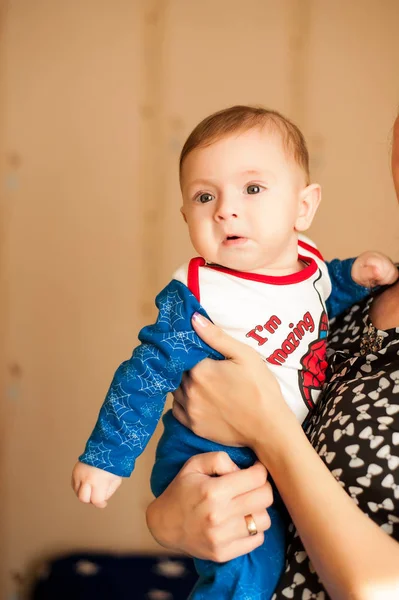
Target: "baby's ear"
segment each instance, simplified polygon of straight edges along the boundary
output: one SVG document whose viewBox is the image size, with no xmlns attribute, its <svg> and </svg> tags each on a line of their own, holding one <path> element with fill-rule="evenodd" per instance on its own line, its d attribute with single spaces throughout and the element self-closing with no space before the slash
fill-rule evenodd
<svg viewBox="0 0 399 600">
<path fill-rule="evenodd" d="M 182 206 L 180 209 L 180 211 L 185 222 L 187 223 L 187 219 L 184 211 L 184 207 Z"/>
<path fill-rule="evenodd" d="M 295 230 L 299 232 L 306 231 L 310 226 L 321 200 L 321 189 L 320 185 L 315 183 L 309 185 L 300 192 L 297 219 L 295 225 Z"/>
</svg>

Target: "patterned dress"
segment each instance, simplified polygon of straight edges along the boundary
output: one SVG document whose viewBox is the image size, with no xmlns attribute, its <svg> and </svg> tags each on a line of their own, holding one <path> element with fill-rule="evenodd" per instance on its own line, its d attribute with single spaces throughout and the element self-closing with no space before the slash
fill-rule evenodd
<svg viewBox="0 0 399 600">
<path fill-rule="evenodd" d="M 329 348 L 330 367 L 327 376 L 327 384 L 321 400 L 312 414 L 306 428 L 310 441 L 334 476 L 358 506 L 365 513 L 389 535 L 399 542 L 399 327 L 385 331 L 377 330 L 370 321 L 369 310 L 371 301 L 370 297 L 366 302 L 352 307 L 349 312 L 337 318 L 331 329 Z M 329 597 L 314 570 L 295 528 L 291 525 L 286 570 L 272 599 L 327 600 Z"/>
</svg>

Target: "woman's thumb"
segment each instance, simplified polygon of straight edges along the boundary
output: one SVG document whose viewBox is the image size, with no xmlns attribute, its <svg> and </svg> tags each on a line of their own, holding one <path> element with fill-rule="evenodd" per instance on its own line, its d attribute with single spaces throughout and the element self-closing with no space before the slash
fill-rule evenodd
<svg viewBox="0 0 399 600">
<path fill-rule="evenodd" d="M 192 471 L 210 476 L 220 476 L 235 472 L 240 470 L 238 466 L 234 463 L 227 453 L 223 451 L 216 451 L 214 452 L 209 452 L 195 456 L 188 461 L 184 467 L 185 471 Z"/>
<path fill-rule="evenodd" d="M 212 348 L 228 359 L 233 359 L 238 357 L 246 347 L 246 346 L 236 340 L 224 332 L 223 330 L 216 326 L 198 312 L 194 312 L 192 319 L 192 324 L 194 329 L 201 339 Z"/>
</svg>

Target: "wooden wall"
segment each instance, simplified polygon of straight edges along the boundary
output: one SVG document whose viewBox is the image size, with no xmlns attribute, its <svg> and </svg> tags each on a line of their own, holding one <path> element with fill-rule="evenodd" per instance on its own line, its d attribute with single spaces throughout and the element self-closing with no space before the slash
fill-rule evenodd
<svg viewBox="0 0 399 600">
<path fill-rule="evenodd" d="M 1 541 L 2 598 L 18 589 L 15 572 L 23 576 L 31 563 L 54 552 L 80 548 L 119 550 L 154 549 L 155 545 L 145 528 L 144 510 L 151 497 L 148 483 L 155 441 L 104 512 L 78 504 L 70 488 L 70 471 L 92 426 L 115 367 L 131 352 L 139 328 L 154 317 L 153 296 L 168 280 L 173 269 L 192 253 L 180 211 L 176 161 L 183 141 L 197 121 L 214 110 L 237 103 L 254 103 L 276 108 L 299 122 L 309 141 L 314 179 L 322 183 L 324 200 L 311 233 L 327 257 L 353 255 L 367 248 L 377 248 L 399 258 L 398 216 L 389 175 L 390 130 L 399 102 L 399 3 L 395 0 L 337 0 L 333 2 L 310 0 L 112 0 L 3 0 L 0 24 L 0 246 L 1 470 L 3 533 Z"/>
</svg>

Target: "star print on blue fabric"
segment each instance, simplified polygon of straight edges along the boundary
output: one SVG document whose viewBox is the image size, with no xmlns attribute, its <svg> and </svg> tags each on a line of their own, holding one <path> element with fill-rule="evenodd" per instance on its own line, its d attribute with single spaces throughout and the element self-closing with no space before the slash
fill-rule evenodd
<svg viewBox="0 0 399 600">
<path fill-rule="evenodd" d="M 197 334 L 193 331 L 176 331 L 172 332 L 163 334 L 161 339 L 161 343 L 166 344 L 170 346 L 172 350 L 177 351 L 181 351 L 187 353 L 194 347 L 199 347 L 198 338 Z"/>
<path fill-rule="evenodd" d="M 133 362 L 132 359 L 126 361 L 122 364 L 120 368 L 123 378 L 127 381 L 129 381 L 134 380 L 137 375 L 137 372 Z"/>
<path fill-rule="evenodd" d="M 110 458 L 111 450 L 102 443 L 98 445 L 93 443 L 89 441 L 87 445 L 86 453 L 85 454 L 91 465 L 101 469 L 108 469 L 114 466 Z"/>
<path fill-rule="evenodd" d="M 134 350 L 133 354 L 133 358 L 137 358 L 144 363 L 151 359 L 159 359 L 160 353 L 158 349 L 155 346 L 147 344 L 142 344 Z"/>
<path fill-rule="evenodd" d="M 130 394 L 126 393 L 123 389 L 120 383 L 116 383 L 114 382 L 111 387 L 105 401 L 103 405 L 107 415 L 111 416 L 116 415 L 119 419 L 126 418 L 126 413 L 134 413 L 130 404 Z"/>
<path fill-rule="evenodd" d="M 163 404 L 162 404 L 157 401 L 152 401 L 154 402 L 150 402 L 144 403 L 141 407 L 141 412 L 143 416 L 147 419 L 156 418 L 154 419 L 159 419 L 162 413 L 163 409 Z"/>
<path fill-rule="evenodd" d="M 134 351 L 131 359 L 124 362 L 121 367 L 121 371 L 124 378 L 128 381 L 134 380 L 137 376 L 137 361 L 143 364 L 152 360 L 159 360 L 160 355 L 160 351 L 153 345 L 147 344 L 144 343 L 137 347 Z"/>
<path fill-rule="evenodd" d="M 109 422 L 108 420 L 100 419 L 98 423 L 98 427 L 100 431 L 100 433 L 104 436 L 105 440 L 112 440 L 113 437 L 115 433 L 115 429 L 114 425 Z"/>
<path fill-rule="evenodd" d="M 127 446 L 131 450 L 136 449 L 142 450 L 145 446 L 150 436 L 150 434 L 143 423 L 139 419 L 135 423 L 131 424 L 124 422 L 122 423 L 120 428 L 114 432 L 120 438 L 120 442 L 119 446 Z"/>
<path fill-rule="evenodd" d="M 167 376 L 165 377 L 170 377 L 171 375 L 175 375 L 175 374 L 184 372 L 185 368 L 185 364 L 182 360 L 175 358 L 171 358 L 167 363 L 166 368 L 162 369 L 161 374 Z"/>
<path fill-rule="evenodd" d="M 89 441 L 95 447 L 101 443 L 110 448 L 109 462 L 113 462 L 114 468 L 110 471 L 122 476 L 129 476 L 137 458 L 141 454 L 152 435 L 162 415 L 167 393 L 179 387 L 182 375 L 209 354 L 209 350 L 192 329 L 191 316 L 197 310 L 201 310 L 197 300 L 185 286 L 174 279 L 156 298 L 156 304 L 159 310 L 159 316 L 154 324 L 143 327 L 138 336 L 141 343 L 133 352 L 131 357 L 118 367 L 102 407 L 95 427 Z M 98 459 L 86 450 L 81 457 L 83 462 L 91 463 L 91 458 Z"/>
<path fill-rule="evenodd" d="M 159 298 L 160 306 L 160 310 L 157 322 L 160 323 L 164 323 L 169 329 L 173 329 L 177 321 L 184 320 L 183 311 L 183 306 L 184 304 L 178 291 L 179 290 L 169 291 L 171 290 L 166 290 L 165 294 Z"/>
<path fill-rule="evenodd" d="M 164 394 L 170 391 L 170 381 L 154 371 L 146 365 L 144 363 L 141 367 L 145 369 L 141 373 L 137 373 L 137 375 L 141 385 L 139 391 L 144 393 L 147 397 L 157 396 L 161 394 Z"/>
<path fill-rule="evenodd" d="M 135 458 L 127 455 L 120 460 L 120 464 L 123 471 L 128 474 L 129 473 L 133 470 L 135 462 Z"/>
</svg>

